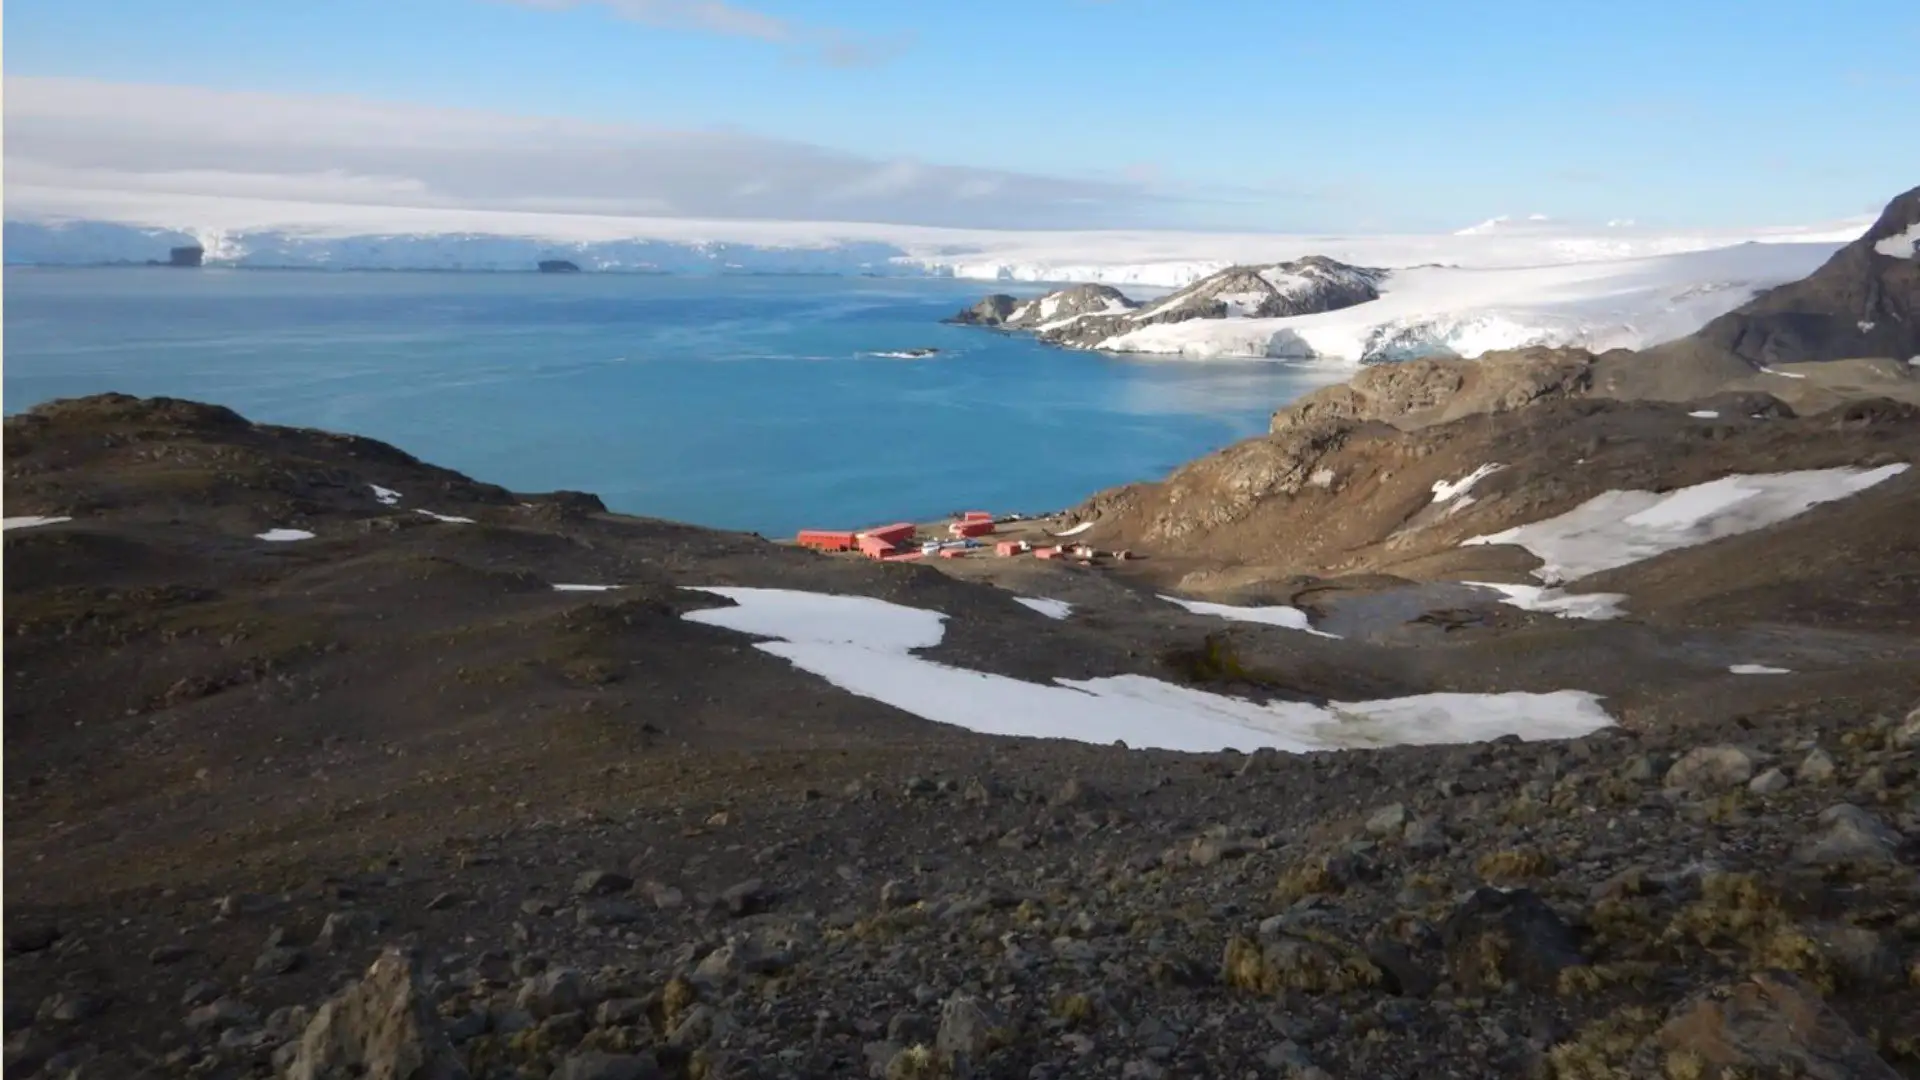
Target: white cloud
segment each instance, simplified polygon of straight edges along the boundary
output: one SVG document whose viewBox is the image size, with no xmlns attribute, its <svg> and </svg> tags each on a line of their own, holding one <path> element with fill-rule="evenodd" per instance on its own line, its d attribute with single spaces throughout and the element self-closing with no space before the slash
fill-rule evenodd
<svg viewBox="0 0 1920 1080">
<path fill-rule="evenodd" d="M 649 26 L 747 38 L 804 50 L 817 60 L 833 67 L 860 67 L 884 63 L 905 49 L 906 39 L 862 37 L 837 29 L 810 26 L 720 0 L 504 0 L 522 6 L 553 10 L 601 8 L 622 19 Z"/>
<path fill-rule="evenodd" d="M 827 219 L 972 227 L 1057 228 L 1139 225 L 1163 205 L 1142 183 L 1080 179 L 866 157 L 819 146 L 736 131 L 694 131 L 384 103 L 344 97 L 292 96 L 62 78 L 8 77 L 5 84 L 6 184 L 18 190 L 134 192 L 429 208 L 798 220 Z"/>
</svg>

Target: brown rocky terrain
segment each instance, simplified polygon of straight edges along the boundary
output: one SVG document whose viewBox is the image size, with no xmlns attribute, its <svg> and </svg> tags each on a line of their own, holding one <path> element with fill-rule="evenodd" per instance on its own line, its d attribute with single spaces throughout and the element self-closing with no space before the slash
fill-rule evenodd
<svg viewBox="0 0 1920 1080">
<path fill-rule="evenodd" d="M 1319 416 L 1150 486 L 1096 499 L 1098 546 L 1119 536 L 1150 554 L 1123 574 L 1024 559 L 893 566 L 815 555 L 745 536 L 611 514 L 588 494 L 512 494 L 364 439 L 256 425 L 216 406 L 109 396 L 48 405 L 6 421 L 7 512 L 72 518 L 6 532 L 6 1065 L 10 1075 L 57 1077 L 1307 1077 L 1920 1076 L 1920 713 L 1920 478 L 1908 474 L 1768 529 L 1624 566 L 1595 583 L 1630 595 L 1627 619 L 1595 623 L 1518 611 L 1469 590 L 1430 593 L 1465 535 L 1560 511 L 1610 484 L 1685 484 L 1726 471 L 1912 460 L 1920 440 L 1914 409 L 1880 402 L 1807 417 L 1755 398 L 1709 423 L 1672 406 L 1561 399 L 1404 430 L 1374 420 Z M 1189 754 L 975 735 L 843 691 L 684 613 L 726 602 L 685 588 L 720 583 L 863 595 L 945 612 L 949 631 L 932 658 L 1026 680 L 1138 673 L 1257 698 L 1350 701 L 1417 692 L 1590 689 L 1621 724 L 1581 739 L 1285 754 Z M 1347 635 L 1336 639 L 1188 614 L 1143 590 L 1214 576 L 1230 598 L 1298 601 Z M 1430 483 L 1501 461 L 1454 516 L 1432 513 Z M 1474 574 L 1522 579 L 1529 555 L 1470 548 Z M 1729 663 L 1789 660 L 1790 677 L 1731 676 Z M 1047 619 L 1010 593 L 1072 601 L 1072 618 Z M 271 528 L 315 534 L 288 544 L 256 539 Z"/>
</svg>

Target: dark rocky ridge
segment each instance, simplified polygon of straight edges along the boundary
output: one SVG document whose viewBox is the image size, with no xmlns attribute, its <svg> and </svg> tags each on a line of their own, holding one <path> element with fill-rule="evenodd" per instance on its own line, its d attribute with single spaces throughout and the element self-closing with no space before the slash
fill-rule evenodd
<svg viewBox="0 0 1920 1080">
<path fill-rule="evenodd" d="M 1651 1077 L 1815 1066 L 1837 1076 L 1920 1076 L 1920 787 L 1911 599 L 1915 485 L 1691 558 L 1654 560 L 1674 598 L 1628 624 L 1485 618 L 1395 649 L 1185 616 L 1110 578 L 1057 566 L 1026 594 L 1069 596 L 1086 614 L 1057 623 L 933 569 L 822 558 L 738 535 L 607 514 L 591 495 L 526 496 L 467 479 L 370 440 L 251 424 L 227 409 L 107 396 L 50 405 L 6 422 L 9 513 L 73 514 L 75 521 L 6 534 L 6 1067 L 19 1076 L 803 1077 Z M 713 602 L 678 585 L 758 584 L 870 595 L 947 612 L 946 661 L 1032 679 L 1134 672 L 1304 697 L 1565 684 L 1567 670 L 1603 668 L 1624 727 L 1580 740 L 1308 754 L 1184 755 L 971 735 L 845 694 L 679 612 Z M 1416 487 L 1452 459 L 1524 444 L 1540 457 L 1532 472 L 1485 480 L 1487 500 L 1545 509 L 1580 494 L 1551 464 L 1602 437 L 1607 477 L 1642 468 L 1669 479 L 1795 452 L 1807 463 L 1911 449 L 1916 417 L 1882 408 L 1707 438 L 1676 409 L 1573 401 L 1445 422 L 1399 437 L 1360 424 L 1330 454 L 1394 445 L 1393 483 Z M 1743 682 L 1671 664 L 1710 635 L 1785 624 L 1820 635 L 1828 672 Z M 1767 544 L 1791 545 L 1805 592 L 1766 592 L 1778 568 L 1747 556 Z M 250 535 L 272 525 L 312 529 L 315 541 L 266 546 Z M 554 581 L 625 583 L 616 594 L 554 593 Z M 1333 496 L 1362 495 L 1359 468 L 1335 479 Z M 413 508 L 475 518 L 469 527 L 432 521 Z"/>
<path fill-rule="evenodd" d="M 1920 186 L 1893 199 L 1872 227 L 1807 278 L 1766 292 L 1735 311 L 1713 321 L 1689 339 L 1699 345 L 1722 349 L 1757 367 L 1865 357 L 1883 357 L 1905 360 L 1920 356 L 1920 257 L 1884 255 L 1876 247 L 1920 223 Z"/>
</svg>

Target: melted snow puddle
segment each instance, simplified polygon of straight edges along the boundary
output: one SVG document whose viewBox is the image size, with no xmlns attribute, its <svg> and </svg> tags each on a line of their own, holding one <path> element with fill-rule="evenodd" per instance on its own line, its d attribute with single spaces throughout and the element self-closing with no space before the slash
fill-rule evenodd
<svg viewBox="0 0 1920 1080">
<path fill-rule="evenodd" d="M 1246 607 L 1190 600 L 1160 594 L 1159 599 L 1182 607 L 1195 614 L 1208 615 L 1230 620 L 1276 626 L 1302 631 L 1319 636 L 1333 638 L 1339 636 L 1314 629 L 1310 624 L 1308 615 L 1303 610 L 1288 606 Z"/>
<path fill-rule="evenodd" d="M 416 509 L 415 512 L 441 522 L 467 524 L 476 523 L 473 518 L 440 514 L 426 509 Z"/>
<path fill-rule="evenodd" d="M 1741 675 L 1769 675 L 1788 674 L 1793 673 L 1788 669 L 1759 664 L 1733 664 L 1728 669 L 1730 673 Z"/>
<path fill-rule="evenodd" d="M 1738 474 L 1661 494 L 1643 491 L 1608 491 L 1560 516 L 1463 541 L 1461 545 L 1510 544 L 1525 548 L 1544 562 L 1533 576 L 1548 584 L 1566 582 L 1675 550 L 1775 525 L 1816 505 L 1853 495 L 1908 470 L 1908 463 L 1897 463 L 1873 469 L 1843 468 L 1754 475 Z"/>
<path fill-rule="evenodd" d="M 377 500 L 384 505 L 393 506 L 399 503 L 403 497 L 398 491 L 375 484 L 369 484 L 368 486 Z"/>
<path fill-rule="evenodd" d="M 56 516 L 24 515 L 0 519 L 0 531 L 12 530 L 18 528 L 30 528 L 72 521 L 72 516 Z"/>
<path fill-rule="evenodd" d="M 1439 694 L 1322 706 L 1299 703 L 1259 704 L 1133 675 L 1042 684 L 948 666 L 912 654 L 941 643 L 945 615 L 870 598 L 773 589 L 716 587 L 695 589 L 733 600 L 736 606 L 687 612 L 687 620 L 773 639 L 755 646 L 845 690 L 927 719 L 988 734 L 1067 739 L 1103 745 L 1122 739 L 1131 747 L 1197 752 L 1268 747 L 1294 752 L 1344 748 L 1485 741 L 1509 734 L 1532 739 L 1576 738 L 1612 724 L 1593 693 L 1569 690 L 1547 693 Z"/>
<path fill-rule="evenodd" d="M 269 542 L 291 542 L 312 539 L 316 536 L 312 531 L 288 528 L 272 528 L 260 534 L 256 534 L 256 539 Z"/>
<path fill-rule="evenodd" d="M 1053 599 L 1021 597 L 1012 597 L 1018 603 L 1052 619 L 1061 620 L 1067 619 L 1071 615 L 1072 607 L 1070 603 Z"/>
<path fill-rule="evenodd" d="M 1465 584 L 1502 593 L 1502 603 L 1524 610 L 1552 614 L 1565 619 L 1607 620 L 1621 617 L 1624 613 L 1620 606 L 1627 598 L 1625 594 L 1609 593 L 1588 593 L 1570 594 L 1550 587 L 1484 582 L 1462 582 Z"/>
</svg>

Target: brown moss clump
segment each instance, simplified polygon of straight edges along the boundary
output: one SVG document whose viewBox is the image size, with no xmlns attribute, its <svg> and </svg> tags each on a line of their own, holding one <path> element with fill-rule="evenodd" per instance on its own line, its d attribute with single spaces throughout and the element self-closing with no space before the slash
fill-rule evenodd
<svg viewBox="0 0 1920 1080">
<path fill-rule="evenodd" d="M 1624 984 L 1643 989 L 1658 973 L 1659 965 L 1642 962 L 1615 962 L 1610 963 L 1577 966 L 1563 969 L 1556 978 L 1556 990 L 1562 996 L 1575 997 L 1597 994 Z"/>
<path fill-rule="evenodd" d="M 1778 898 L 1752 874 L 1714 874 L 1703 879 L 1701 897 L 1677 913 L 1662 936 L 1666 943 L 1730 953 L 1749 969 L 1774 968 L 1789 971 L 1808 980 L 1825 995 L 1834 992 L 1835 973 L 1817 943 L 1800 929 Z"/>
<path fill-rule="evenodd" d="M 656 1007 L 649 1012 L 656 1031 L 672 1031 L 686 1012 L 698 999 L 697 989 L 688 980 L 676 976 L 663 987 Z"/>
<path fill-rule="evenodd" d="M 1262 945 L 1237 936 L 1228 942 L 1223 962 L 1222 980 L 1236 988 L 1270 997 L 1289 989 L 1311 993 L 1342 993 L 1378 985 L 1381 976 L 1378 968 L 1359 951 L 1332 941 L 1289 936 Z"/>
<path fill-rule="evenodd" d="M 1091 998 L 1084 993 L 1060 994 L 1052 1004 L 1052 1015 L 1056 1018 L 1077 1025 L 1090 1022 L 1096 1017 L 1096 1008 Z"/>
<path fill-rule="evenodd" d="M 1253 675 L 1241 662 L 1227 635 L 1223 633 L 1207 634 L 1198 648 L 1171 650 L 1162 655 L 1164 664 L 1183 680 L 1193 683 L 1236 682 L 1256 681 Z"/>
<path fill-rule="evenodd" d="M 947 1064 L 932 1050 L 924 1045 L 915 1045 L 899 1052 L 887 1064 L 885 1070 L 886 1080 L 945 1080 L 953 1074 Z"/>
<path fill-rule="evenodd" d="M 1555 865 L 1551 855 L 1533 849 L 1506 849 L 1487 854 L 1477 861 L 1476 870 L 1481 877 L 1490 883 L 1527 881 L 1544 877 L 1553 873 Z"/>
<path fill-rule="evenodd" d="M 1637 1049 L 1653 1036 L 1660 1023 L 1659 1016 L 1649 1009 L 1635 1007 L 1626 1009 L 1586 1025 L 1572 1039 L 1554 1046 L 1548 1053 L 1548 1064 L 1553 1080 L 1626 1080 L 1633 1075 L 1628 1068 L 1628 1060 Z"/>
<path fill-rule="evenodd" d="M 1307 896 L 1336 894 L 1344 890 L 1344 882 L 1330 867 L 1328 860 L 1324 857 L 1317 857 L 1292 867 L 1281 876 L 1274 890 L 1275 899 L 1282 903 L 1291 904 Z"/>
</svg>

